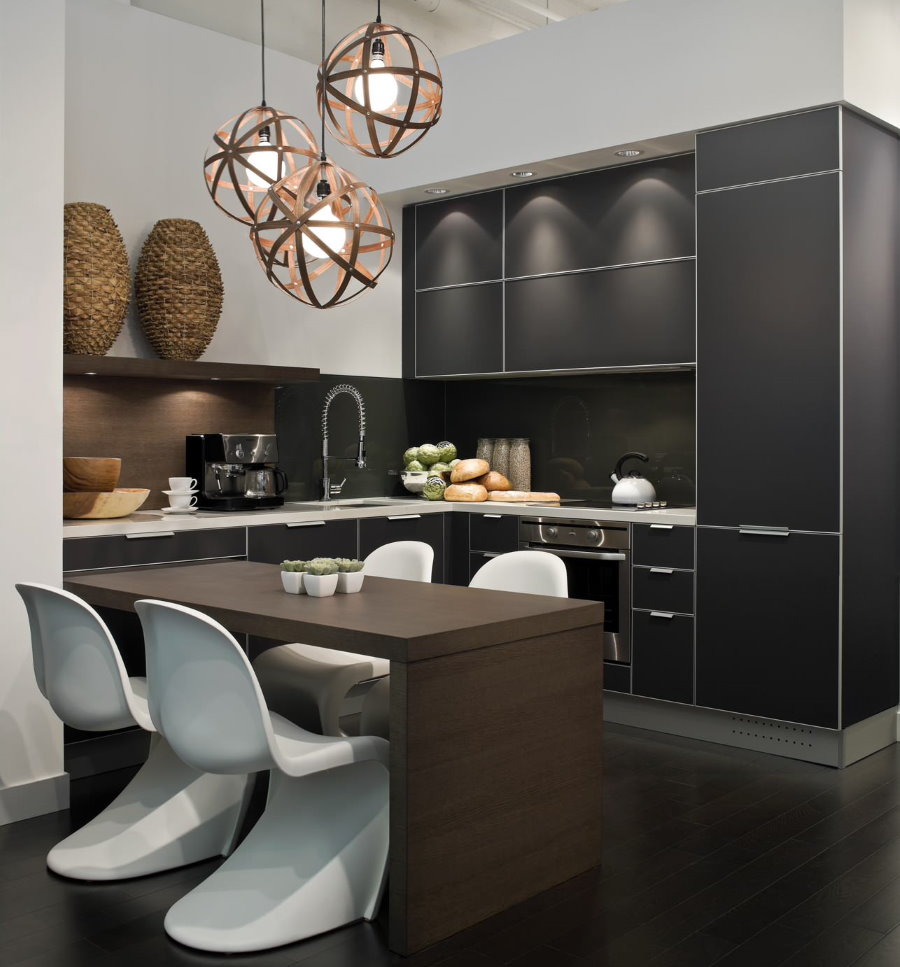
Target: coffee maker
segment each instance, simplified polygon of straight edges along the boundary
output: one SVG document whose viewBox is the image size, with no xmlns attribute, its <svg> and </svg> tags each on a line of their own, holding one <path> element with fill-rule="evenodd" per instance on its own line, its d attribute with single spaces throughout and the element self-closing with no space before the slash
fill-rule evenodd
<svg viewBox="0 0 900 967">
<path fill-rule="evenodd" d="M 210 433 L 186 435 L 186 473 L 198 480 L 197 507 L 208 510 L 243 511 L 284 505 L 284 499 L 281 495 L 287 488 L 288 481 L 285 472 L 276 466 L 278 458 L 276 436 L 272 434 L 232 434 Z"/>
</svg>

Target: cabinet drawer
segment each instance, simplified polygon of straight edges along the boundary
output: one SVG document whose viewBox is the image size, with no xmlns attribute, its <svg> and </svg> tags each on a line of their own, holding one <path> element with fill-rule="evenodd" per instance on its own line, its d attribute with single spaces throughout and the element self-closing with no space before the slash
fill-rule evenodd
<svg viewBox="0 0 900 967">
<path fill-rule="evenodd" d="M 357 558 L 358 549 L 356 520 L 304 522 L 300 525 L 276 524 L 248 528 L 248 560 L 265 563 L 279 563 L 284 560 L 308 560 L 315 557 L 338 557 Z"/>
<path fill-rule="evenodd" d="M 633 548 L 632 559 L 634 564 L 685 569 L 694 569 L 694 527 L 659 524 L 634 524 L 632 534 Z"/>
<path fill-rule="evenodd" d="M 471 513 L 470 518 L 470 550 L 475 551 L 491 551 L 506 552 L 518 550 L 518 515 L 508 515 L 489 513 Z"/>
<path fill-rule="evenodd" d="M 694 575 L 692 571 L 678 571 L 664 568 L 636 567 L 632 569 L 633 593 L 633 607 L 638 609 L 653 610 L 690 614 L 694 614 Z"/>
<path fill-rule="evenodd" d="M 603 686 L 605 690 L 614 691 L 625 693 L 631 693 L 631 669 L 629 665 L 607 661 L 603 662 Z"/>
<path fill-rule="evenodd" d="M 658 616 L 648 612 L 633 612 L 632 694 L 685 703 L 692 703 L 694 670 L 693 657 L 693 618 L 681 615 L 669 617 Z"/>
<path fill-rule="evenodd" d="M 364 558 L 376 548 L 397 541 L 419 541 L 429 544 L 434 550 L 432 577 L 433 583 L 442 583 L 444 579 L 444 514 L 399 514 L 386 517 L 360 519 L 360 557 Z"/>
<path fill-rule="evenodd" d="M 88 538 L 71 538 L 63 540 L 63 566 L 65 571 L 69 571 L 165 563 L 227 557 L 246 557 L 246 527 L 186 532 L 152 532 L 130 537 L 123 535 Z"/>
</svg>

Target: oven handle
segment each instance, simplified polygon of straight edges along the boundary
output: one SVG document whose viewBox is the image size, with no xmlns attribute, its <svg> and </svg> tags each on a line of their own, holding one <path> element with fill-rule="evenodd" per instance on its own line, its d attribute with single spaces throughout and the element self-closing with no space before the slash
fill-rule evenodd
<svg viewBox="0 0 900 967">
<path fill-rule="evenodd" d="M 589 559 L 607 561 L 627 561 L 627 555 L 623 552 L 609 552 L 566 550 L 548 547 L 529 546 L 523 549 L 535 551 L 542 550 L 563 558 L 572 558 Z"/>
</svg>

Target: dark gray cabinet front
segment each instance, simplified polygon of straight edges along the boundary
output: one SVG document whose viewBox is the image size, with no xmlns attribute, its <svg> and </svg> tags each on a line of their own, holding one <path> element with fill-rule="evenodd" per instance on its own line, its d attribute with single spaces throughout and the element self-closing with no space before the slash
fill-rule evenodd
<svg viewBox="0 0 900 967">
<path fill-rule="evenodd" d="M 422 205 L 416 208 L 415 245 L 417 252 L 415 288 L 421 289 L 498 279 L 502 277 L 503 192 L 499 190 Z"/>
<path fill-rule="evenodd" d="M 499 372 L 503 370 L 503 298 L 502 283 L 495 283 L 419 292 L 416 296 L 415 321 L 416 376 L 432 376 Z"/>
<path fill-rule="evenodd" d="M 693 154 L 622 166 L 506 189 L 506 250 L 505 275 L 509 278 L 690 256 L 694 255 L 694 161 Z"/>
<path fill-rule="evenodd" d="M 698 522 L 705 525 L 734 526 L 745 524 L 781 526 L 799 530 L 837 532 L 839 524 L 840 415 L 840 187 L 837 175 L 825 175 L 698 195 L 698 368 L 697 372 Z"/>
<path fill-rule="evenodd" d="M 189 531 L 169 532 L 149 531 L 143 533 L 86 538 L 71 538 L 63 541 L 63 571 L 71 571 L 192 561 L 230 557 L 244 557 L 246 550 L 245 527 Z"/>
<path fill-rule="evenodd" d="M 662 612 L 634 611 L 632 625 L 633 644 L 632 667 L 632 694 L 689 704 L 693 702 L 694 680 L 693 651 L 693 617 Z"/>
<path fill-rule="evenodd" d="M 688 363 L 695 359 L 694 321 L 695 261 L 690 260 L 513 281 L 506 284 L 506 370 L 511 371 L 555 370 Z"/>
<path fill-rule="evenodd" d="M 839 613 L 839 538 L 834 535 L 793 533 L 787 536 L 762 536 L 726 529 L 698 528 L 696 643 L 696 704 L 751 715 L 834 728 L 838 727 Z"/>
<path fill-rule="evenodd" d="M 445 571 L 444 560 L 444 513 L 430 513 L 422 515 L 401 515 L 373 518 L 367 518 L 359 520 L 360 536 L 360 554 L 363 559 L 376 548 L 395 541 L 420 541 L 431 545 L 434 550 L 434 560 L 432 578 L 433 583 L 443 583 Z"/>
<path fill-rule="evenodd" d="M 470 548 L 473 551 L 506 552 L 518 550 L 518 528 L 519 516 L 514 514 L 484 513 L 471 512 L 470 516 Z"/>
<path fill-rule="evenodd" d="M 315 557 L 334 557 L 357 558 L 357 520 L 343 520 L 339 521 L 307 522 L 292 525 L 277 524 L 252 527 L 248 528 L 248 560 L 274 564 L 286 560 L 308 560 Z"/>
</svg>

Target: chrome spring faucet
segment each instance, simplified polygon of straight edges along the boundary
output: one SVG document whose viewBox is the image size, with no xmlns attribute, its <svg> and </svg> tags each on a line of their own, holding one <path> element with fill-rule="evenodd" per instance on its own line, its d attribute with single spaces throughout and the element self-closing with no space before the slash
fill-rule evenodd
<svg viewBox="0 0 900 967">
<path fill-rule="evenodd" d="M 345 458 L 334 457 L 330 459 L 354 459 L 356 466 L 360 469 L 366 469 L 366 419 L 364 402 L 361 394 L 357 388 L 349 384 L 337 384 L 326 393 L 322 414 L 323 499 L 327 500 L 340 495 L 343 486 L 346 482 L 346 477 L 338 484 L 332 484 L 329 473 L 328 426 L 328 414 L 331 403 L 338 395 L 348 394 L 356 401 L 358 412 L 358 446 L 356 458 Z"/>
</svg>

